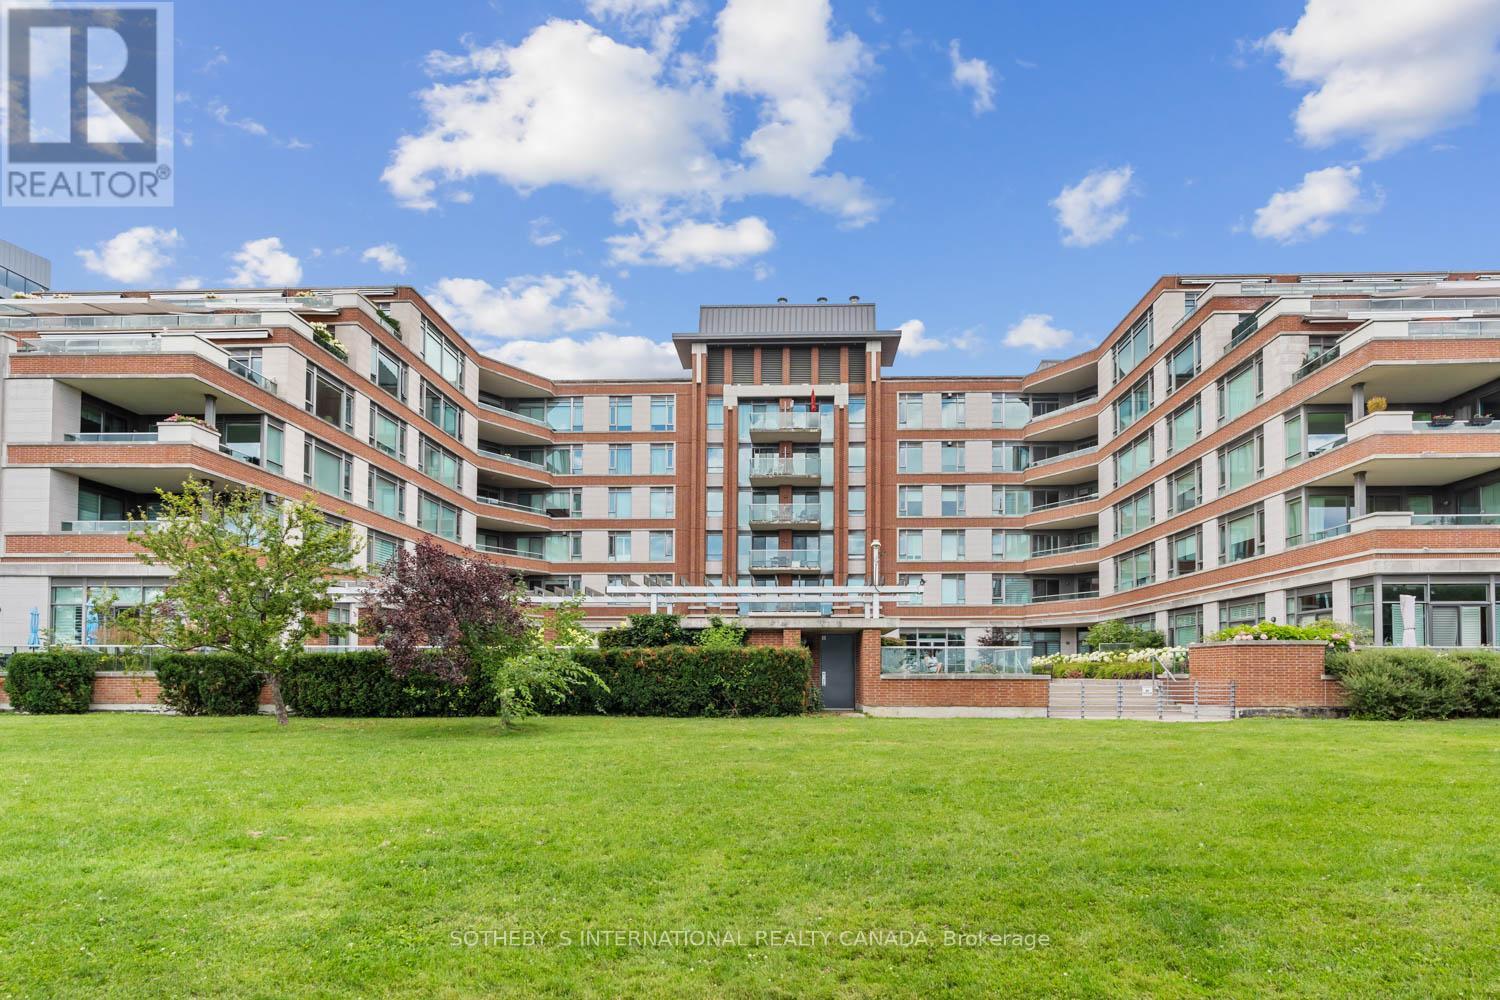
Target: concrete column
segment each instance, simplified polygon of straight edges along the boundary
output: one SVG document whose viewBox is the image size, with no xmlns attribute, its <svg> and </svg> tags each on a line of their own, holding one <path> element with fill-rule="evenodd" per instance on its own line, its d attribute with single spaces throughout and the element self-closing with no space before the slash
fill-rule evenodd
<svg viewBox="0 0 1500 1000">
<path fill-rule="evenodd" d="M 1352 385 L 1352 411 L 1351 420 L 1357 420 L 1365 415 L 1366 399 L 1365 391 L 1366 387 L 1365 383 L 1359 382 Z"/>
<path fill-rule="evenodd" d="M 204 421 L 211 427 L 216 426 L 216 396 L 212 394 L 204 393 Z"/>
<path fill-rule="evenodd" d="M 1354 474 L 1353 493 L 1354 516 L 1358 517 L 1369 513 L 1367 493 L 1367 471 L 1357 471 Z"/>
</svg>

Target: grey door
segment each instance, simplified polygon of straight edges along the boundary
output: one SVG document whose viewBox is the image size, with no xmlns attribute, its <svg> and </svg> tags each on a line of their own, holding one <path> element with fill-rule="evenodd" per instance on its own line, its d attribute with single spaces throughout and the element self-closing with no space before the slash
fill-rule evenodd
<svg viewBox="0 0 1500 1000">
<path fill-rule="evenodd" d="M 853 709 L 855 705 L 855 636 L 846 635 L 824 635 L 820 637 L 819 660 L 820 683 L 823 702 L 825 709 Z"/>
</svg>

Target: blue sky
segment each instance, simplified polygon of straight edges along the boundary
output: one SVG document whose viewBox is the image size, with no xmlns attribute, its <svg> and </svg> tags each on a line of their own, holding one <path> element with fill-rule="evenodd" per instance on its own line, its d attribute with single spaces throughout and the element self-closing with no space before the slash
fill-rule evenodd
<svg viewBox="0 0 1500 1000">
<path fill-rule="evenodd" d="M 1500 0 L 1428 0 L 1420 4 L 1319 0 L 1234 5 L 938 3 L 796 0 L 598 0 L 394 5 L 262 2 L 177 5 L 177 204 L 171 209 L 0 209 L 0 235 L 54 259 L 56 288 L 406 282 L 424 291 L 497 356 L 557 373 L 598 374 L 671 367 L 670 353 L 654 343 L 695 325 L 698 303 L 859 296 L 879 303 L 882 326 L 914 322 L 897 373 L 1018 373 L 1096 343 L 1160 273 L 1343 271 L 1500 267 L 1494 234 L 1500 142 L 1495 126 Z"/>
</svg>

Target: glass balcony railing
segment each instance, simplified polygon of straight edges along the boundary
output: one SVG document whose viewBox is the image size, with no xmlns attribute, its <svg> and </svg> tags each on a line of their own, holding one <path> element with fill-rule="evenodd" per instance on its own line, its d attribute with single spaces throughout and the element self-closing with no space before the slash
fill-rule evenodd
<svg viewBox="0 0 1500 1000">
<path fill-rule="evenodd" d="M 1492 513 L 1464 513 L 1460 514 L 1412 514 L 1411 523 L 1415 526 L 1467 527 L 1474 526 L 1500 526 L 1500 514 Z"/>
<path fill-rule="evenodd" d="M 154 523 L 149 520 L 142 521 L 116 520 L 74 520 L 61 522 L 60 529 L 62 533 L 81 534 L 125 534 L 137 529 L 148 528 Z"/>
<path fill-rule="evenodd" d="M 783 477 L 816 478 L 821 477 L 821 464 L 818 456 L 803 456 L 781 457 L 760 456 L 753 457 L 750 466 L 750 476 L 762 478 Z"/>
<path fill-rule="evenodd" d="M 507 501 L 479 494 L 476 499 L 479 504 L 540 516 L 549 516 L 546 511 L 540 507 Z"/>
<path fill-rule="evenodd" d="M 788 504 L 753 503 L 750 507 L 749 519 L 752 523 L 775 524 L 821 524 L 821 505 L 816 503 Z"/>
<path fill-rule="evenodd" d="M 1005 647 L 882 647 L 881 652 L 881 672 L 885 675 L 919 674 L 944 675 L 1031 675 L 1032 648 L 1028 646 L 1009 646 Z"/>
<path fill-rule="evenodd" d="M 267 377 L 256 367 L 240 358 L 230 357 L 227 363 L 228 370 L 232 373 L 251 382 L 273 394 L 277 394 L 278 388 L 276 381 Z"/>
<path fill-rule="evenodd" d="M 760 413 L 752 417 L 749 427 L 750 431 L 773 432 L 802 432 L 821 431 L 822 423 L 820 414 L 801 412 Z"/>
<path fill-rule="evenodd" d="M 120 444 L 143 443 L 154 443 L 158 441 L 158 434 L 155 430 L 147 432 L 130 432 L 110 433 L 84 432 L 64 434 L 63 441 L 69 443 L 105 443 Z"/>
<path fill-rule="evenodd" d="M 820 553 L 816 551 L 783 550 L 757 550 L 750 553 L 750 569 L 755 570 L 818 570 L 822 567 Z"/>
</svg>

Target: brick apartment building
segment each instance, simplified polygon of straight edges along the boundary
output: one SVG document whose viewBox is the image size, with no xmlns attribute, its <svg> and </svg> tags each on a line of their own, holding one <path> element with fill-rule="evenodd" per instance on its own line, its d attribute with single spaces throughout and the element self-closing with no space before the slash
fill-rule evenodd
<svg viewBox="0 0 1500 1000">
<path fill-rule="evenodd" d="M 0 303 L 4 348 L 0 528 L 0 645 L 86 640 L 89 590 L 108 586 L 122 602 L 148 599 L 162 580 L 132 558 L 124 518 L 191 474 L 219 486 L 248 485 L 282 497 L 312 493 L 328 514 L 360 526 L 372 565 L 420 536 L 512 568 L 539 592 L 600 595 L 617 586 L 919 586 L 880 613 L 921 656 L 970 658 L 981 634 L 999 625 L 1037 653 L 1074 650 L 1088 624 L 1115 616 L 1158 627 L 1180 645 L 1232 622 L 1333 617 L 1367 626 L 1382 643 L 1401 641 L 1401 595 L 1416 595 L 1418 640 L 1435 645 L 1495 645 L 1500 549 L 1500 387 L 1500 273 L 1170 276 L 1158 280 L 1094 349 L 1019 376 L 891 377 L 901 333 L 880 328 L 871 302 L 702 306 L 697 330 L 675 335 L 681 379 L 549 380 L 483 356 L 410 287 L 37 294 Z M 834 628 L 845 608 L 800 608 Z M 200 415 L 210 427 L 161 421 L 170 414 Z M 601 624 L 621 617 L 623 606 L 593 607 Z M 787 611 L 786 605 L 739 605 L 727 611 Z"/>
</svg>

